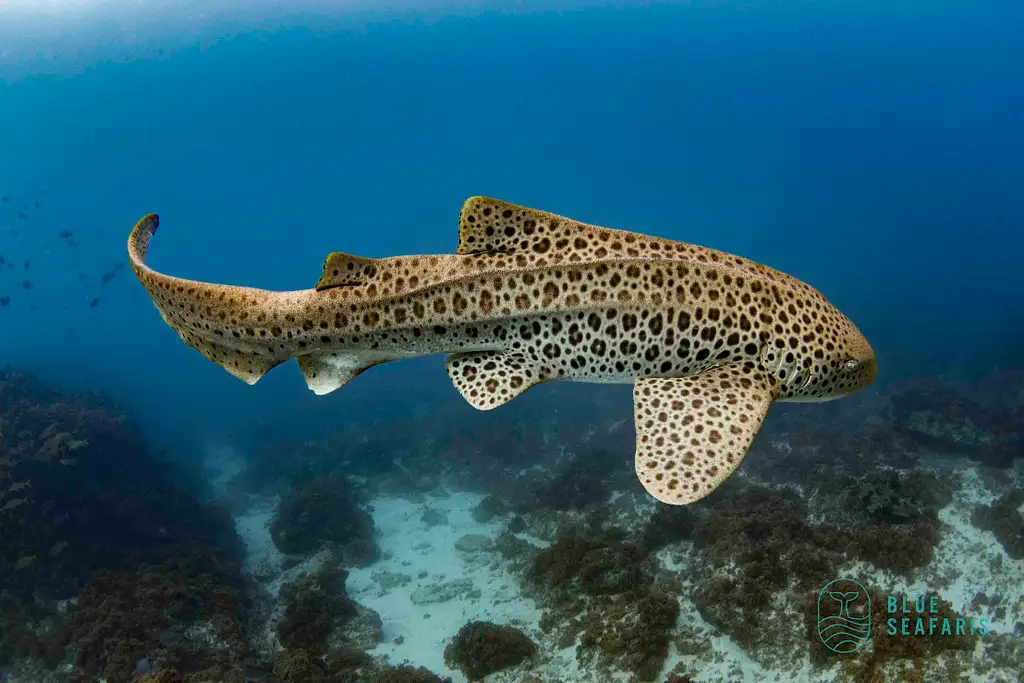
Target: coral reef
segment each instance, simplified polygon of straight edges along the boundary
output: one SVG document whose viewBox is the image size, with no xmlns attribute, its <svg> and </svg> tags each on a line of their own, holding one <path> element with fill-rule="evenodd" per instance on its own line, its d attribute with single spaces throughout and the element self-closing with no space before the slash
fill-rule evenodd
<svg viewBox="0 0 1024 683">
<path fill-rule="evenodd" d="M 345 583 L 348 571 L 337 566 L 325 565 L 314 573 L 283 584 L 280 589 L 280 597 L 284 607 L 284 614 L 277 626 L 278 639 L 285 649 L 301 649 L 316 653 L 326 652 L 329 633 L 337 626 L 358 614 L 358 610 L 354 602 L 345 595 Z"/>
<path fill-rule="evenodd" d="M 555 543 L 537 553 L 525 576 L 540 602 L 548 607 L 541 621 L 541 628 L 547 632 L 554 632 L 561 647 L 569 646 L 580 636 L 577 658 L 587 666 L 631 672 L 637 681 L 653 681 L 667 657 L 671 634 L 679 611 L 678 601 L 655 584 L 650 568 L 647 548 L 641 544 L 630 544 L 614 539 L 585 537 L 574 534 L 567 534 L 558 538 Z"/>
<path fill-rule="evenodd" d="M 930 472 L 919 470 L 906 472 L 890 469 L 876 469 L 857 478 L 845 477 L 831 484 L 833 496 L 844 496 L 847 510 L 866 513 L 870 518 L 892 524 L 904 523 L 920 519 L 936 520 L 938 511 L 952 500 L 953 482 L 947 477 L 940 477 Z"/>
<path fill-rule="evenodd" d="M 185 675 L 196 674 L 225 678 L 232 669 L 233 660 L 248 653 L 242 625 L 243 606 L 236 566 L 226 557 L 213 557 L 196 547 L 190 555 L 184 548 L 180 560 L 136 573 L 101 571 L 94 575 L 81 592 L 70 620 L 70 642 L 78 652 L 78 664 L 85 674 L 104 677 L 113 683 L 132 680 L 140 660 L 148 659 L 155 668 L 173 670 Z M 209 625 L 213 639 L 200 636 Z"/>
<path fill-rule="evenodd" d="M 672 543 L 690 538 L 698 518 L 692 508 L 688 506 L 675 506 L 659 503 L 641 533 L 642 542 L 651 551 L 655 551 Z"/>
<path fill-rule="evenodd" d="M 528 577 L 534 581 L 541 581 L 561 593 L 581 592 L 588 595 L 615 595 L 646 587 L 651 578 L 646 571 L 647 550 L 641 546 L 626 544 L 615 540 L 597 539 L 568 534 L 561 537 L 551 546 L 538 552 Z"/>
<path fill-rule="evenodd" d="M 109 400 L 93 394 L 68 394 L 46 387 L 33 376 L 0 369 L 0 537 L 0 586 L 28 601 L 40 590 L 57 599 L 72 597 L 96 570 L 130 571 L 145 563 L 160 563 L 175 543 L 204 540 L 240 559 L 243 549 L 226 509 L 200 501 L 194 492 L 202 488 L 191 473 L 169 462 L 159 462 L 147 451 L 138 426 Z"/>
<path fill-rule="evenodd" d="M 612 667 L 633 672 L 637 681 L 653 681 L 660 674 L 669 650 L 671 635 L 680 611 L 678 599 L 661 591 L 639 592 L 627 599 L 616 600 L 600 611 L 592 610 L 581 620 L 583 631 L 577 655 L 578 660 L 586 666 Z"/>
<path fill-rule="evenodd" d="M 533 507 L 544 509 L 558 510 L 577 509 L 599 505 L 607 501 L 612 493 L 602 472 L 606 470 L 601 465 L 602 458 L 587 458 L 578 456 L 573 458 L 565 465 L 556 469 L 552 478 L 540 487 L 533 502 Z M 519 505 L 519 512 L 526 512 L 525 506 Z"/>
<path fill-rule="evenodd" d="M 66 393 L 49 388 L 30 375 L 0 369 L 0 535 L 0 585 L 4 586 L 3 615 L 0 619 L 0 665 L 15 659 L 32 658 L 49 668 L 67 664 L 78 679 L 101 676 L 114 683 L 145 675 L 161 680 L 203 677 L 229 682 L 242 680 L 236 664 L 250 656 L 243 628 L 249 585 L 241 572 L 242 545 L 227 510 L 198 500 L 200 485 L 191 472 L 172 463 L 159 461 L 148 452 L 135 421 L 99 395 Z M 54 608 L 71 597 L 67 611 Z"/>
<path fill-rule="evenodd" d="M 545 454 L 554 455 L 555 449 L 545 445 L 544 436 L 537 428 L 537 423 L 511 415 L 494 416 L 485 414 L 470 421 L 460 421 L 460 428 L 450 435 L 444 446 L 439 447 L 438 454 L 459 484 L 476 488 L 485 488 L 506 479 L 510 473 L 531 467 L 541 461 Z M 520 410 L 521 406 L 509 406 Z"/>
<path fill-rule="evenodd" d="M 490 674 L 516 665 L 536 655 L 536 645 L 520 630 L 513 627 L 478 621 L 472 621 L 463 626 L 445 649 L 444 655 L 446 664 L 450 667 L 460 669 L 472 682 Z"/>
<path fill-rule="evenodd" d="M 911 436 L 922 445 L 932 449 L 965 454 L 990 466 L 1009 467 L 1015 459 L 1024 455 L 1024 422 L 1017 406 L 985 406 L 962 389 L 938 380 L 929 379 L 908 383 L 894 391 L 892 398 L 895 428 L 899 431 Z"/>
<path fill-rule="evenodd" d="M 398 667 L 387 667 L 377 672 L 372 679 L 370 683 L 452 683 L 450 678 L 441 678 L 435 675 L 423 667 L 402 666 Z"/>
<path fill-rule="evenodd" d="M 971 520 L 973 525 L 993 533 L 1008 555 L 1016 559 L 1024 559 L 1024 520 L 1019 509 L 1024 503 L 1024 489 L 1018 488 L 1006 493 L 990 506 L 978 506 L 972 514 Z"/>
<path fill-rule="evenodd" d="M 841 556 L 842 538 L 829 529 L 812 525 L 806 519 L 806 506 L 793 494 L 752 487 L 736 492 L 716 505 L 694 525 L 693 537 L 703 571 L 697 579 L 693 598 L 698 610 L 707 621 L 727 633 L 748 650 L 786 650 L 785 646 L 777 640 L 785 635 L 785 628 L 777 628 L 790 617 L 775 610 L 775 595 L 791 583 L 804 587 L 819 586 L 834 576 L 834 569 Z"/>
<path fill-rule="evenodd" d="M 326 656 L 319 656 L 313 652 L 303 649 L 290 649 L 279 653 L 274 664 L 274 672 L 282 683 L 363 683 L 375 668 L 373 659 L 361 650 L 345 647 L 331 650 Z"/>
<path fill-rule="evenodd" d="M 371 563 L 379 557 L 379 549 L 374 539 L 374 526 L 372 517 L 360 507 L 355 498 L 351 486 L 346 480 L 336 477 L 322 477 L 294 487 L 290 496 L 280 504 L 270 524 L 271 537 L 278 549 L 287 554 L 312 554 L 325 544 L 330 544 L 342 557 L 347 564 L 361 567 Z"/>
<path fill-rule="evenodd" d="M 871 423 L 851 428 L 822 426 L 813 422 L 803 422 L 784 432 L 777 425 L 772 429 L 775 439 L 767 436 L 756 438 L 751 453 L 744 461 L 744 467 L 761 480 L 780 485 L 798 485 L 810 492 L 819 488 L 822 481 L 839 476 L 855 478 L 881 467 L 904 469 L 913 468 L 919 460 L 919 448 L 912 438 L 894 431 L 890 424 Z"/>
</svg>

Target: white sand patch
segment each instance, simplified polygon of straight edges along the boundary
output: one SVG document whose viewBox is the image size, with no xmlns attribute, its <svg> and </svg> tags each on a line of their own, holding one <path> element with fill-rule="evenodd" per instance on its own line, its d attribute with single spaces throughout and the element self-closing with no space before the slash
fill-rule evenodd
<svg viewBox="0 0 1024 683">
<path fill-rule="evenodd" d="M 565 683 L 613 683 L 629 676 L 611 678 L 593 671 L 581 671 L 573 647 L 561 649 L 537 628 L 543 610 L 522 594 L 519 578 L 506 569 L 507 561 L 493 550 L 463 551 L 456 548 L 457 541 L 467 535 L 483 536 L 475 541 L 485 545 L 503 532 L 505 519 L 479 524 L 470 513 L 483 497 L 478 494 L 437 492 L 421 502 L 385 497 L 374 499 L 372 512 L 383 557 L 368 568 L 351 568 L 346 588 L 353 599 L 381 615 L 385 640 L 370 652 L 395 664 L 422 666 L 457 683 L 467 683 L 464 675 L 445 666 L 444 649 L 462 626 L 476 619 L 521 628 L 538 646 L 539 656 L 529 669 L 519 668 L 487 677 L 487 683 L 558 681 Z M 887 593 L 906 591 L 910 596 L 937 593 L 964 616 L 989 619 L 993 633 L 1013 633 L 1016 622 L 1024 621 L 1024 561 L 1010 559 L 992 535 L 969 524 L 975 505 L 992 502 L 996 496 L 985 489 L 976 467 L 965 464 L 960 470 L 962 484 L 951 503 L 939 512 L 944 528 L 932 562 L 917 573 L 913 581 L 862 563 L 842 568 L 841 573 L 860 576 Z M 839 682 L 841 669 L 814 670 L 806 657 L 796 669 L 773 670 L 752 659 L 734 641 L 704 621 L 692 601 L 683 598 L 677 631 L 690 635 L 674 639 L 661 681 L 672 671 L 694 675 L 696 681 L 740 683 L 770 681 L 801 683 Z M 235 522 L 248 548 L 246 565 L 275 596 L 281 582 L 301 568 L 282 571 L 283 556 L 277 551 L 267 529 L 276 500 L 265 500 Z M 687 542 L 658 553 L 657 560 L 670 573 L 685 572 L 692 549 Z M 421 519 L 428 507 L 447 520 L 432 527 Z M 980 606 L 975 599 L 980 592 L 999 603 Z M 972 681 L 985 681 L 985 674 L 968 674 Z M 691 580 L 683 575 L 684 593 L 692 588 Z M 701 652 L 684 651 L 695 642 L 700 643 Z M 524 536 L 532 544 L 542 548 L 546 542 Z M 983 642 L 975 656 L 983 657 Z"/>
<path fill-rule="evenodd" d="M 231 445 L 208 445 L 202 463 L 202 468 L 205 477 L 213 489 L 216 496 L 220 497 L 225 495 L 228 483 L 244 470 L 246 463 L 245 459 L 235 451 Z"/>
<path fill-rule="evenodd" d="M 245 514 L 235 517 L 236 530 L 247 548 L 243 567 L 258 580 L 264 582 L 271 576 L 275 576 L 279 573 L 285 557 L 277 548 L 270 535 L 269 525 L 279 501 L 277 497 L 271 498 L 252 498 L 252 504 Z"/>
<path fill-rule="evenodd" d="M 349 594 L 360 603 L 377 611 L 381 615 L 386 640 L 370 653 L 387 656 L 392 664 L 407 663 L 428 668 L 438 675 L 449 676 L 457 683 L 467 681 L 461 672 L 451 670 L 444 664 L 444 649 L 461 627 L 469 621 L 478 620 L 518 627 L 537 642 L 542 638 L 537 628 L 541 612 L 532 601 L 521 595 L 518 578 L 501 568 L 504 562 L 492 562 L 493 550 L 467 554 L 456 549 L 456 541 L 467 534 L 478 534 L 494 540 L 504 527 L 500 521 L 483 524 L 474 521 L 470 512 L 483 496 L 466 493 L 456 493 L 445 497 L 431 497 L 428 506 L 401 499 L 379 498 L 374 501 L 373 517 L 380 534 L 379 540 L 384 558 L 370 567 L 352 569 L 348 579 Z M 383 573 L 411 576 L 409 583 L 383 588 L 374 576 Z M 430 527 L 420 519 L 427 506 L 446 515 L 448 523 Z M 440 595 L 446 592 L 454 596 L 443 602 L 422 602 L 432 590 Z"/>
</svg>

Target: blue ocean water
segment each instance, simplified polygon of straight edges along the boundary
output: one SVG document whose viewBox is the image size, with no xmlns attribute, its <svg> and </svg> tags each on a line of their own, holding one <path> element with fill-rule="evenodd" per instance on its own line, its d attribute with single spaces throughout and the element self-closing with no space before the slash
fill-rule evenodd
<svg viewBox="0 0 1024 683">
<path fill-rule="evenodd" d="M 304 289 L 316 283 L 324 256 L 333 250 L 370 257 L 454 251 L 460 204 L 469 196 L 486 195 L 589 222 L 708 246 L 768 264 L 816 286 L 861 328 L 879 355 L 878 389 L 921 377 L 963 382 L 1024 365 L 1024 191 L 1023 6 L 1008 2 L 708 1 L 687 2 L 537 3 L 276 4 L 252 8 L 182 2 L 180 11 L 114 3 L 41 9 L 15 3 L 0 8 L 0 196 L 0 302 L 0 365 L 14 365 L 62 388 L 104 392 L 131 408 L 153 444 L 188 462 L 207 444 L 259 428 L 298 438 L 318 438 L 341 425 L 427 415 L 432 405 L 452 403 L 457 421 L 493 420 L 460 403 L 437 356 L 376 367 L 334 394 L 315 398 L 290 363 L 248 388 L 185 346 L 163 322 L 125 264 L 127 232 L 147 212 L 162 217 L 149 262 L 157 270 L 192 279 L 276 289 Z M 516 410 L 545 410 L 556 399 L 585 420 L 586 402 L 607 391 L 631 418 L 626 387 L 567 388 L 548 385 L 530 390 Z"/>
<path fill-rule="evenodd" d="M 135 44 L 111 22 L 93 27 L 88 13 L 68 19 L 66 42 L 89 41 L 79 54 L 37 57 L 30 43 L 6 57 L 0 104 L 0 188 L 16 200 L 4 208 L 3 255 L 12 265 L 32 259 L 32 271 L 0 270 L 0 290 L 13 298 L 3 315 L 2 355 L 66 382 L 97 384 L 140 403 L 149 413 L 189 421 L 248 419 L 312 400 L 291 368 L 278 369 L 256 392 L 212 369 L 165 329 L 140 288 L 123 272 L 104 288 L 97 283 L 123 257 L 126 232 L 143 213 L 159 212 L 166 227 L 152 256 L 154 267 L 186 277 L 269 288 L 304 288 L 315 282 L 325 253 L 336 250 L 368 256 L 452 251 L 459 207 L 466 197 L 482 193 L 590 222 L 712 246 L 766 263 L 814 284 L 855 320 L 879 351 L 883 378 L 979 372 L 1020 358 L 1022 306 L 1019 260 L 1024 171 L 1023 90 L 1019 76 L 1021 11 L 1003 3 L 722 3 L 627 4 L 583 9 L 449 8 L 343 12 L 261 20 L 252 30 L 231 24 L 230 14 L 196 27 L 194 41 L 163 34 L 157 25 Z M 414 383 L 426 392 L 445 382 L 436 358 L 418 368 L 379 368 L 351 391 L 373 393 L 374 385 Z M 44 190 L 41 207 L 20 223 L 10 214 Z M 338 395 L 337 410 L 352 410 L 366 399 Z M 5 33 L 18 31 L 17 7 L 8 11 Z M 69 250 L 55 235 L 66 228 L 79 246 Z M 16 283 L 27 278 L 37 286 L 25 292 Z"/>
</svg>

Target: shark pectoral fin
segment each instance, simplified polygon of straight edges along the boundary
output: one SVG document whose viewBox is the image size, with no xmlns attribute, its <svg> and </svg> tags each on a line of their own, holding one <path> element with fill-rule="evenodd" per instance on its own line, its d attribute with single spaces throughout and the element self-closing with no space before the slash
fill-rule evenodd
<svg viewBox="0 0 1024 683">
<path fill-rule="evenodd" d="M 322 395 L 333 392 L 366 370 L 384 361 L 380 359 L 369 359 L 363 358 L 356 354 L 336 353 L 318 354 L 314 353 L 297 357 L 298 363 L 309 389 L 317 395 Z"/>
<path fill-rule="evenodd" d="M 778 392 L 776 379 L 753 362 L 725 364 L 693 376 L 674 378 L 641 378 L 636 381 L 634 389 L 634 409 L 637 437 L 635 468 L 640 481 L 651 495 L 667 504 L 687 504 L 703 498 L 716 488 L 736 470 L 749 448 Z"/>
<path fill-rule="evenodd" d="M 451 353 L 446 359 L 446 368 L 455 387 L 472 406 L 480 410 L 489 410 L 507 403 L 533 386 L 546 380 L 548 376 L 544 369 L 521 354 L 496 351 Z"/>
<path fill-rule="evenodd" d="M 360 257 L 338 252 L 333 252 L 325 259 L 322 276 L 315 286 L 318 291 L 335 287 L 367 284 L 376 277 L 379 271 L 378 259 Z"/>
<path fill-rule="evenodd" d="M 179 336 L 189 346 L 198 351 L 207 359 L 220 366 L 233 376 L 251 385 L 255 384 L 272 369 L 285 360 L 271 356 L 263 355 L 250 351 L 242 351 L 201 338 L 185 330 L 179 330 Z"/>
</svg>

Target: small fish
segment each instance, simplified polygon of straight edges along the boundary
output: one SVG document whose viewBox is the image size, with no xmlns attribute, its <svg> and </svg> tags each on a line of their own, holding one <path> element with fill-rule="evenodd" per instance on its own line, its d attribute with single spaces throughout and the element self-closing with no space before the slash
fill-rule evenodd
<svg viewBox="0 0 1024 683">
<path fill-rule="evenodd" d="M 101 281 L 103 285 L 105 285 L 112 281 L 116 275 L 116 270 L 106 271 L 102 276 Z"/>
<path fill-rule="evenodd" d="M 6 261 L 2 254 L 0 254 L 0 265 L 2 265 L 6 263 Z"/>
<path fill-rule="evenodd" d="M 12 483 L 8 490 L 11 493 L 15 493 L 31 487 L 31 480 L 24 480 L 26 481 L 16 482 Z"/>
<path fill-rule="evenodd" d="M 8 295 L 4 295 L 6 296 L 0 297 L 0 307 L 5 307 L 9 306 L 11 299 L 12 298 Z"/>
<path fill-rule="evenodd" d="M 14 566 L 14 570 L 22 570 L 27 569 L 33 566 L 36 562 L 38 558 L 35 554 L 28 556 L 24 556 L 18 559 Z"/>
<path fill-rule="evenodd" d="M 89 307 L 92 308 L 96 308 L 99 306 L 100 302 L 100 298 L 98 297 L 94 297 L 90 302 Z"/>
<path fill-rule="evenodd" d="M 28 290 L 33 289 L 34 285 L 31 281 L 27 280 L 23 280 L 21 284 L 22 288 Z"/>
<path fill-rule="evenodd" d="M 81 439 L 79 440 L 72 440 L 69 444 L 68 449 L 73 452 L 89 445 L 88 439 Z"/>
<path fill-rule="evenodd" d="M 6 204 L 11 202 L 12 198 L 7 195 L 3 195 L 5 196 L 0 197 L 0 204 Z"/>
<path fill-rule="evenodd" d="M 39 200 L 35 201 L 34 206 L 35 209 L 39 209 L 41 206 Z"/>
<path fill-rule="evenodd" d="M 58 232 L 57 236 L 62 239 L 73 239 L 73 233 L 67 230 L 63 230 Z"/>
<path fill-rule="evenodd" d="M 25 260 L 23 265 L 23 269 L 28 271 L 31 267 L 31 261 L 29 260 Z"/>
<path fill-rule="evenodd" d="M 68 541 L 63 540 L 56 543 L 48 549 L 48 555 L 52 558 L 57 557 L 68 545 Z"/>
<path fill-rule="evenodd" d="M 27 502 L 27 499 L 23 498 L 19 498 L 15 499 L 12 499 L 8 501 L 0 508 L 0 512 L 12 511 L 16 509 Z"/>
<path fill-rule="evenodd" d="M 28 217 L 28 213 L 24 211 L 19 211 L 16 215 L 17 219 L 22 220 Z"/>
<path fill-rule="evenodd" d="M 72 458 L 61 458 L 59 461 L 60 464 L 64 466 L 72 466 L 76 464 L 76 459 Z"/>
</svg>

